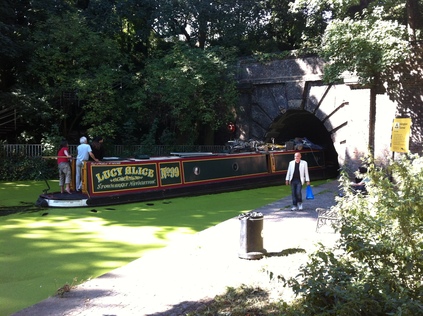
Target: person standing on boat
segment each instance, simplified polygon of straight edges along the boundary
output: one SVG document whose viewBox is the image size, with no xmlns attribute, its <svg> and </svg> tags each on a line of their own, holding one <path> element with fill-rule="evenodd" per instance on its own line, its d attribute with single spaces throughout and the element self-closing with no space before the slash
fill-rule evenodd
<svg viewBox="0 0 423 316">
<path fill-rule="evenodd" d="M 82 171 L 83 165 L 86 160 L 87 162 L 90 156 L 94 161 L 98 162 L 99 161 L 92 152 L 91 146 L 87 143 L 87 138 L 83 136 L 83 137 L 80 138 L 80 144 L 77 148 L 76 169 L 76 189 L 77 191 L 81 191 L 82 187 Z"/>
<path fill-rule="evenodd" d="M 57 154 L 57 159 L 59 175 L 59 184 L 61 191 L 61 193 L 67 192 L 67 193 L 71 194 L 70 188 L 71 176 L 71 167 L 69 161 L 70 158 L 73 158 L 69 155 L 68 144 L 67 140 L 62 140 Z"/>
<path fill-rule="evenodd" d="M 93 153 L 95 157 L 99 160 L 102 160 L 104 157 L 104 152 L 103 141 L 104 141 L 102 136 L 95 136 L 91 144 L 92 153 Z"/>
<path fill-rule="evenodd" d="M 302 187 L 305 181 L 310 186 L 310 181 L 308 169 L 308 164 L 305 160 L 301 160 L 301 153 L 297 152 L 294 155 L 294 160 L 290 161 L 287 172 L 286 177 L 286 185 L 291 185 L 292 199 L 293 205 L 290 211 L 303 210 L 302 197 Z"/>
</svg>

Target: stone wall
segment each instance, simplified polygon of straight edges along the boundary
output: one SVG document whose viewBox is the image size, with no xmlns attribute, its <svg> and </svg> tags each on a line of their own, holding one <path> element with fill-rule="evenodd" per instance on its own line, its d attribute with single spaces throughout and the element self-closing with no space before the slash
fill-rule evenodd
<svg viewBox="0 0 423 316">
<path fill-rule="evenodd" d="M 241 60 L 238 65 L 238 81 L 241 94 L 239 110 L 237 114 L 237 137 L 244 140 L 257 139 L 269 141 L 271 137 L 282 139 L 282 135 L 290 135 L 290 130 L 295 129 L 298 134 L 303 130 L 309 134 L 314 132 L 306 129 L 310 126 L 302 126 L 304 115 L 311 114 L 317 118 L 330 136 L 337 154 L 339 165 L 353 171 L 361 164 L 361 160 L 368 152 L 369 128 L 369 111 L 370 91 L 366 89 L 358 89 L 354 86 L 348 84 L 326 85 L 322 82 L 323 61 L 316 57 L 278 60 L 265 63 L 261 63 L 251 60 Z M 383 163 L 387 158 L 392 156 L 390 145 L 392 122 L 396 114 L 396 104 L 385 95 L 378 95 L 377 102 L 375 140 L 375 158 Z M 297 117 L 298 122 L 294 124 Z M 313 128 L 318 129 L 317 125 Z"/>
</svg>

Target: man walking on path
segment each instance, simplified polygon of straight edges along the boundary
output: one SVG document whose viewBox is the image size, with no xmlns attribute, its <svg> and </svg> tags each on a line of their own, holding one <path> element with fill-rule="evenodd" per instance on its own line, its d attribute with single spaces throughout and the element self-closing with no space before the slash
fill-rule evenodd
<svg viewBox="0 0 423 316">
<path fill-rule="evenodd" d="M 308 169 L 308 164 L 305 160 L 301 160 L 301 154 L 298 152 L 294 154 L 294 160 L 290 161 L 287 172 L 286 179 L 286 185 L 291 185 L 292 199 L 293 206 L 290 211 L 296 211 L 297 209 L 301 210 L 303 209 L 302 200 L 302 194 L 301 190 L 305 181 L 310 186 L 310 181 Z"/>
</svg>

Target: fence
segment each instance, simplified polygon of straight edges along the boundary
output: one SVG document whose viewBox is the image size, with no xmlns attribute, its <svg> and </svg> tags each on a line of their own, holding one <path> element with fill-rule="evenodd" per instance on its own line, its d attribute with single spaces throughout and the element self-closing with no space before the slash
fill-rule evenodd
<svg viewBox="0 0 423 316">
<path fill-rule="evenodd" d="M 225 151 L 225 146 L 219 145 L 155 145 L 151 146 L 139 145 L 110 145 L 106 147 L 106 156 L 121 157 L 128 157 L 145 154 L 151 156 L 166 156 L 173 152 L 210 152 L 217 153 Z M 51 154 L 52 149 L 40 144 L 0 144 L 0 152 L 2 148 L 6 156 L 10 156 L 19 154 L 32 157 L 48 155 Z M 77 149 L 77 145 L 69 145 L 69 150 L 71 155 L 76 155 Z"/>
</svg>

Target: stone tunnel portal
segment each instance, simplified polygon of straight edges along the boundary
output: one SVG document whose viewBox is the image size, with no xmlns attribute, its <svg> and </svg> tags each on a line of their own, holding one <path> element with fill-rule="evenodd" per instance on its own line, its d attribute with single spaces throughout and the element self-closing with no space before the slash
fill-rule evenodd
<svg viewBox="0 0 423 316">
<path fill-rule="evenodd" d="M 325 149 L 325 157 L 327 165 L 335 174 L 339 170 L 338 155 L 336 151 L 330 134 L 326 129 L 324 125 L 316 116 L 309 112 L 304 110 L 288 110 L 275 119 L 268 130 L 265 136 L 265 142 L 270 142 L 273 137 L 276 144 L 282 144 L 298 137 L 301 138 L 306 138 L 316 145 L 319 145 Z"/>
</svg>

